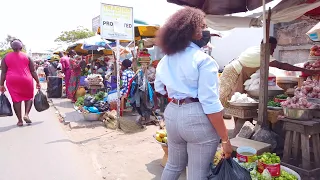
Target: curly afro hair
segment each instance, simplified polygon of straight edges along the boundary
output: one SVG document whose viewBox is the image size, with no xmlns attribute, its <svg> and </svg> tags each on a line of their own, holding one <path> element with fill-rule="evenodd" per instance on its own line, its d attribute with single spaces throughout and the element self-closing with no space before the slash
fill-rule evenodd
<svg viewBox="0 0 320 180">
<path fill-rule="evenodd" d="M 197 34 L 202 33 L 202 29 L 205 16 L 205 13 L 199 9 L 194 8 L 190 7 L 186 7 L 181 9 L 171 16 L 163 26 L 159 30 L 157 33 L 157 44 L 162 50 L 165 54 L 170 55 L 174 54 L 183 50 L 188 47 L 189 44 L 192 40 L 196 33 Z"/>
</svg>

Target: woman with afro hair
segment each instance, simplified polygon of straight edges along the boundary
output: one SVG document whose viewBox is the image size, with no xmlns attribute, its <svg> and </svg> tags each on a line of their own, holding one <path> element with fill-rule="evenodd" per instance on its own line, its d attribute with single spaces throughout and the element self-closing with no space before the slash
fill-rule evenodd
<svg viewBox="0 0 320 180">
<path fill-rule="evenodd" d="M 170 17 L 164 26 L 160 28 L 157 38 L 157 43 L 166 55 L 163 58 L 159 63 L 156 70 L 155 90 L 162 95 L 168 95 L 172 100 L 168 105 L 164 113 L 166 128 L 168 135 L 168 142 L 169 154 L 168 161 L 162 175 L 162 180 L 177 180 L 184 169 L 188 166 L 188 174 L 187 176 L 189 180 L 206 180 L 210 174 L 210 163 L 211 163 L 221 139 L 223 151 L 226 158 L 230 158 L 232 150 L 227 131 L 223 118 L 223 107 L 219 99 L 218 66 L 214 59 L 202 51 L 201 47 L 205 46 L 210 40 L 210 32 L 205 30 L 207 28 L 205 20 L 205 15 L 201 10 L 189 7 L 185 7 L 174 14 Z"/>
</svg>

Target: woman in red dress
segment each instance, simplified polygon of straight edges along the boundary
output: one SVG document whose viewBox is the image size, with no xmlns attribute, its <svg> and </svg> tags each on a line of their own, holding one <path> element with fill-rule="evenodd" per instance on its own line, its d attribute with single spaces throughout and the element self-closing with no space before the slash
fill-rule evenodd
<svg viewBox="0 0 320 180">
<path fill-rule="evenodd" d="M 34 93 L 34 89 L 33 78 L 37 84 L 37 89 L 40 89 L 40 85 L 38 77 L 35 70 L 34 63 L 25 53 L 21 52 L 23 46 L 21 40 L 15 39 L 10 44 L 14 52 L 9 53 L 5 56 L 1 62 L 1 69 L 0 92 L 5 92 L 6 88 L 4 87 L 4 83 L 6 80 L 6 85 L 13 102 L 13 107 L 18 120 L 17 126 L 23 126 L 21 107 L 21 102 L 24 101 L 25 105 L 25 114 L 23 120 L 28 124 L 32 123 L 29 117 L 29 113 L 31 109 L 33 101 Z"/>
</svg>

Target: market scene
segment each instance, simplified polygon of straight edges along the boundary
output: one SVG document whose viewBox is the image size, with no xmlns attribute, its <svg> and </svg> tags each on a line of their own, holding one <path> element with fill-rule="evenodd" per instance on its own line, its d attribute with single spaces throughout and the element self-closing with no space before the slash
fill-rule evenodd
<svg viewBox="0 0 320 180">
<path fill-rule="evenodd" d="M 241 0 L 235 1 L 199 0 L 109 0 L 80 5 L 78 1 L 45 4 L 30 0 L 31 11 L 38 11 L 34 6 L 59 7 L 57 18 L 44 10 L 26 16 L 29 20 L 19 25 L 10 24 L 11 20 L 4 20 L 8 27 L 0 28 L 0 61 L 0 180 L 94 180 L 98 179 L 117 180 L 290 180 L 318 180 L 320 173 L 320 0 Z M 30 5 L 23 1 L 15 13 L 11 12 L 14 2 L 5 2 L 2 17 L 13 13 L 13 21 L 19 21 L 27 11 L 21 7 Z M 39 30 L 24 30 L 23 26 Z M 49 18 L 50 23 L 40 19 Z"/>
</svg>

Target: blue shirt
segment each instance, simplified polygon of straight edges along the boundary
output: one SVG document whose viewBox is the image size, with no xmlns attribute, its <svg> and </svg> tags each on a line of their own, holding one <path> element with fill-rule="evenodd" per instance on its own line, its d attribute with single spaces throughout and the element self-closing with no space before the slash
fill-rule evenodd
<svg viewBox="0 0 320 180">
<path fill-rule="evenodd" d="M 198 98 L 202 106 L 205 113 L 206 114 L 216 113 L 222 111 L 223 107 L 219 99 L 219 84 L 218 73 L 219 67 L 215 60 L 211 57 L 205 53 L 194 43 L 190 43 L 190 45 L 184 50 L 178 53 L 171 55 L 167 55 L 162 58 L 157 67 L 156 71 L 155 90 L 161 94 L 166 94 L 164 86 L 166 86 L 169 98 L 179 99 L 183 99 L 188 97 L 193 98 Z"/>
</svg>

